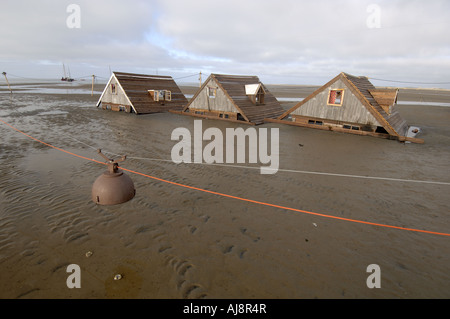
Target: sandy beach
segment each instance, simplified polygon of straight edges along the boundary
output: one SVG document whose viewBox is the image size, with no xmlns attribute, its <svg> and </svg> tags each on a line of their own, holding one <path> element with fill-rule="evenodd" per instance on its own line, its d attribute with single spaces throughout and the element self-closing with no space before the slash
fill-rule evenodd
<svg viewBox="0 0 450 319">
<path fill-rule="evenodd" d="M 398 109 L 409 125 L 420 126 L 425 144 L 406 144 L 395 141 L 277 124 L 265 124 L 260 127 L 280 129 L 280 171 L 273 175 L 262 175 L 248 163 L 249 168 L 196 164 L 174 164 L 171 160 L 171 132 L 178 127 L 193 129 L 194 118 L 169 113 L 137 115 L 100 110 L 95 105 L 104 86 L 97 83 L 92 97 L 90 82 L 80 84 L 52 83 L 14 84 L 12 96 L 4 85 L 0 89 L 0 119 L 31 136 L 57 147 L 84 157 L 102 161 L 95 150 L 100 148 L 111 157 L 128 156 L 122 167 L 173 182 L 239 197 L 320 214 L 316 215 L 261 205 L 186 188 L 130 173 L 136 188 L 136 197 L 123 205 L 100 206 L 91 201 L 91 188 L 96 178 L 104 172 L 105 166 L 60 151 L 37 142 L 0 122 L 1 141 L 0 146 L 0 299 L 65 298 L 140 298 L 151 299 L 210 298 L 281 298 L 285 299 L 318 298 L 348 299 L 361 298 L 450 298 L 450 237 L 354 222 L 345 219 L 450 234 L 450 168 L 450 95 L 448 90 L 400 89 Z M 268 85 L 286 109 L 314 91 L 314 86 Z M 69 289 L 66 283 L 70 263 L 81 266 L 81 289 Z M 369 289 L 366 283 L 368 277 L 367 266 L 377 263 L 381 270 L 381 288 Z M 216 127 L 223 130 L 240 124 L 203 119 L 203 128 Z M 193 86 L 181 86 L 184 94 L 193 94 L 197 88 Z M 122 280 L 113 280 L 116 274 L 122 275 Z"/>
</svg>

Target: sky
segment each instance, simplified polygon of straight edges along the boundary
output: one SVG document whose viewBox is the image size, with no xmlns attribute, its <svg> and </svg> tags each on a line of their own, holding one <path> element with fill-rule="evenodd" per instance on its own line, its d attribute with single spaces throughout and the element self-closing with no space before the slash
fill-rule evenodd
<svg viewBox="0 0 450 319">
<path fill-rule="evenodd" d="M 59 79 L 63 74 L 63 64 L 74 79 L 89 79 L 92 75 L 107 79 L 112 71 L 148 74 L 170 75 L 180 82 L 198 83 L 200 71 L 204 80 L 210 73 L 256 75 L 266 84 L 301 84 L 323 85 L 341 72 L 367 76 L 378 86 L 450 88 L 450 0 L 321 0 L 311 1 L 289 0 L 114 0 L 0 0 L 0 72 L 6 72 L 9 79 L 32 78 Z"/>
</svg>

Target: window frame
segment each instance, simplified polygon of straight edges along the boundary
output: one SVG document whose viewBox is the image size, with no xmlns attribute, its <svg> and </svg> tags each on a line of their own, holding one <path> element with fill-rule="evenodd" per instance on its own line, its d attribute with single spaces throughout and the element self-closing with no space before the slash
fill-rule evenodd
<svg viewBox="0 0 450 319">
<path fill-rule="evenodd" d="M 213 99 L 215 99 L 217 95 L 217 87 L 213 87 L 209 86 L 207 88 L 207 94 L 208 98 Z"/>
<path fill-rule="evenodd" d="M 154 102 L 158 102 L 163 101 L 163 102 L 168 101 L 172 101 L 172 95 L 170 90 L 159 90 L 151 89 L 153 90 L 148 90 L 149 95 L 151 96 Z M 161 97 L 164 96 L 164 98 Z M 162 93 L 163 91 L 163 95 Z"/>
<path fill-rule="evenodd" d="M 262 86 L 261 86 L 257 92 L 255 96 L 255 105 L 264 105 L 265 103 L 265 91 Z"/>
<path fill-rule="evenodd" d="M 334 106 L 342 106 L 343 104 L 345 92 L 345 89 L 330 89 L 328 93 L 327 101 L 327 105 Z M 330 100 L 331 94 L 333 91 L 337 91 L 336 92 L 340 91 L 341 93 L 340 99 L 340 103 L 330 103 Z"/>
</svg>

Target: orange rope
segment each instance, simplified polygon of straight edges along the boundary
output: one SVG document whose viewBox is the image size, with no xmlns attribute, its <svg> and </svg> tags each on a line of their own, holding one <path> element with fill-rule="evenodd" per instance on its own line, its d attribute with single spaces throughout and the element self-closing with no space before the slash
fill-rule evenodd
<svg viewBox="0 0 450 319">
<path fill-rule="evenodd" d="M 121 167 L 122 170 L 138 175 L 142 176 L 173 185 L 190 189 L 228 198 L 239 200 L 256 204 L 291 211 L 333 219 L 356 223 L 388 228 L 431 234 L 450 237 L 450 233 L 446 233 L 423 230 L 390 225 L 370 222 L 323 214 L 279 205 L 278 205 L 240 197 L 204 189 L 179 183 L 152 176 Z M 7 125 L 16 131 L 26 136 L 35 141 L 52 148 L 63 152 L 73 156 L 106 165 L 106 163 L 102 162 L 76 154 L 44 142 L 27 134 L 4 121 L 1 118 L 0 121 Z"/>
</svg>

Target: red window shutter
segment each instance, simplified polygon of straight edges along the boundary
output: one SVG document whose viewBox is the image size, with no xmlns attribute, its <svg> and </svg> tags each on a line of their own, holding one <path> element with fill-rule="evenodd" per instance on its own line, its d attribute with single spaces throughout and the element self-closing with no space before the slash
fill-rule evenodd
<svg viewBox="0 0 450 319">
<path fill-rule="evenodd" d="M 335 104 L 336 100 L 336 91 L 332 90 L 330 93 L 329 100 L 329 104 Z"/>
</svg>

